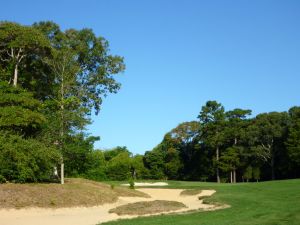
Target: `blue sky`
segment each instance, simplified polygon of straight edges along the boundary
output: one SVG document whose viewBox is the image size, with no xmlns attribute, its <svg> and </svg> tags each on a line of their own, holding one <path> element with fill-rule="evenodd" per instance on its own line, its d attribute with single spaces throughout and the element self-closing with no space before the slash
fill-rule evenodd
<svg viewBox="0 0 300 225">
<path fill-rule="evenodd" d="M 134 154 L 150 150 L 162 140 L 163 135 L 181 122 L 195 120 L 202 106 L 208 100 L 218 100 L 229 110 L 237 107 L 252 109 L 254 114 L 271 111 L 283 111 L 295 105 L 300 105 L 300 1 L 296 0 L 234 0 L 207 1 L 193 0 L 135 0 L 97 0 L 74 1 L 60 0 L 42 1 L 38 0 L 16 1 L 2 1 L 0 20 L 7 20 L 29 25 L 36 21 L 51 20 L 59 24 L 62 29 L 73 28 L 79 29 L 87 27 L 92 28 L 97 35 L 105 37 L 110 43 L 111 53 L 125 56 L 126 71 L 117 78 L 122 84 L 122 88 L 117 95 L 109 95 L 105 100 L 99 116 L 93 116 L 94 124 L 88 127 L 91 134 L 101 136 L 101 141 L 96 143 L 96 148 L 110 148 L 116 146 L 127 146 Z"/>
</svg>

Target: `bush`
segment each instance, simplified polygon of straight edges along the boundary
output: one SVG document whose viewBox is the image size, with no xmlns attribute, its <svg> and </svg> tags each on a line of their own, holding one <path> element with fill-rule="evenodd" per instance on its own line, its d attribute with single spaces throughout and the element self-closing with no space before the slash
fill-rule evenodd
<svg viewBox="0 0 300 225">
<path fill-rule="evenodd" d="M 106 168 L 106 174 L 109 180 L 128 180 L 131 174 L 130 169 L 131 166 L 130 161 L 130 157 L 128 153 L 120 153 L 120 154 L 110 160 Z"/>
<path fill-rule="evenodd" d="M 0 183 L 6 183 L 6 180 L 4 176 L 0 175 Z"/>
<path fill-rule="evenodd" d="M 94 168 L 89 170 L 84 174 L 83 175 L 84 178 L 97 181 L 102 181 L 107 180 L 106 175 L 104 171 L 104 168 L 98 167 L 100 168 Z"/>
<path fill-rule="evenodd" d="M 51 180 L 53 172 L 53 168 L 57 165 L 60 159 L 60 154 L 56 149 L 47 147 L 39 141 L 31 139 L 25 139 L 19 136 L 15 135 L 6 135 L 0 134 L 0 172 L 5 179 L 11 181 L 21 183 L 28 182 L 47 181 Z"/>
<path fill-rule="evenodd" d="M 135 184 L 133 179 L 131 179 L 133 178 L 129 179 L 129 188 L 131 189 L 135 189 Z"/>
</svg>

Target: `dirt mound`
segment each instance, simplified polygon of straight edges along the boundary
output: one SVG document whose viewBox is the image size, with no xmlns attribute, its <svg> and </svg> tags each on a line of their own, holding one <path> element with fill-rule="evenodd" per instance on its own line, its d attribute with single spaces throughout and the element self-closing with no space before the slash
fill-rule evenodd
<svg viewBox="0 0 300 225">
<path fill-rule="evenodd" d="M 148 197 L 147 195 L 141 192 L 127 188 L 117 187 L 113 189 L 109 185 L 102 183 L 79 178 L 77 179 L 66 179 L 66 183 L 64 185 L 52 183 L 44 184 L 15 184 L 9 183 L 0 185 L 0 208 L 18 208 L 31 207 L 54 208 L 87 206 L 95 206 L 107 203 L 112 203 L 117 201 L 118 197 L 122 196 L 133 197 Z"/>
</svg>

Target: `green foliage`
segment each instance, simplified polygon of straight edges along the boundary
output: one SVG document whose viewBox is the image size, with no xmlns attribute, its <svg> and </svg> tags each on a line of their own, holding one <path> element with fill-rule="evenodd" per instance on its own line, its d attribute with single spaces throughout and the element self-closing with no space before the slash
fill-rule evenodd
<svg viewBox="0 0 300 225">
<path fill-rule="evenodd" d="M 293 164 L 293 167 L 300 168 L 300 107 L 292 107 L 289 111 L 290 119 L 290 123 L 288 129 L 288 135 L 287 140 L 285 144 L 286 145 L 289 157 Z"/>
<path fill-rule="evenodd" d="M 85 163 L 87 166 L 86 170 L 83 174 L 84 177 L 89 179 L 98 181 L 102 181 L 107 179 L 107 177 L 105 173 L 106 163 L 104 158 L 104 154 L 102 151 L 98 150 L 93 150 L 95 151 L 90 152 L 87 157 L 87 161 Z"/>
<path fill-rule="evenodd" d="M 131 165 L 131 161 L 130 156 L 128 153 L 125 152 L 121 153 L 116 156 L 109 161 L 108 162 L 106 169 L 106 176 L 112 180 L 128 180 L 131 176 L 131 170 L 130 172 Z"/>
<path fill-rule="evenodd" d="M 240 163 L 239 154 L 240 149 L 238 147 L 234 146 L 226 149 L 222 154 L 220 158 L 219 166 L 222 170 L 228 172 L 237 169 Z"/>
<path fill-rule="evenodd" d="M 6 178 L 2 175 L 0 173 L 0 184 L 2 184 L 7 182 Z"/>
<path fill-rule="evenodd" d="M 8 22 L 1 22 L 0 25 L 0 38 L 1 44 L 2 42 L 1 48 L 5 49 L 16 48 L 22 48 L 26 49 L 23 51 L 29 52 L 33 50 L 40 50 L 41 46 L 45 46 L 49 45 L 47 39 L 43 36 L 41 32 L 40 32 L 34 28 L 29 26 L 23 26 L 16 23 Z"/>
<path fill-rule="evenodd" d="M 72 79 L 67 80 L 73 80 L 71 88 L 67 95 L 72 96 L 80 96 L 81 105 L 89 110 L 89 113 L 94 107 L 96 114 L 99 112 L 103 96 L 105 96 L 109 93 L 116 93 L 120 87 L 120 84 L 114 79 L 113 75 L 117 74 L 124 71 L 125 67 L 122 57 L 118 56 L 109 55 L 109 42 L 102 37 L 97 37 L 91 29 L 83 29 L 81 30 L 69 29 L 65 31 L 61 31 L 58 25 L 51 22 L 42 22 L 33 24 L 33 27 L 42 32 L 49 40 L 53 48 L 53 58 L 49 58 L 49 64 L 56 77 L 59 77 L 58 84 L 62 81 L 61 79 L 63 74 L 61 69 L 63 64 L 66 66 L 67 70 L 66 72 L 72 75 Z"/>
<path fill-rule="evenodd" d="M 131 189 L 135 189 L 135 184 L 134 179 L 130 178 L 129 181 L 129 188 Z"/>
<path fill-rule="evenodd" d="M 253 176 L 251 175 L 253 174 L 252 167 L 250 166 L 248 166 L 245 171 L 243 175 L 244 179 L 248 180 L 247 181 L 251 179 L 252 179 Z"/>
<path fill-rule="evenodd" d="M 149 177 L 149 170 L 146 168 L 145 168 L 143 160 L 143 155 L 136 155 L 131 158 L 131 177 L 134 179 L 145 179 Z"/>
<path fill-rule="evenodd" d="M 4 136 L 4 131 L 15 135 L 15 142 L 9 142 L 1 147 L 2 157 L 10 152 L 15 152 L 8 159 L 6 166 L 2 165 L 5 176 L 9 180 L 16 180 L 20 182 L 35 181 L 48 179 L 50 164 L 45 163 L 45 169 L 37 162 L 42 162 L 54 152 L 63 157 L 65 165 L 65 172 L 67 176 L 82 176 L 98 180 L 106 179 L 106 162 L 102 152 L 93 151 L 93 143 L 98 139 L 94 137 L 88 137 L 82 132 L 89 123 L 92 110 L 97 114 L 100 109 L 103 97 L 110 93 L 116 93 L 121 85 L 114 79 L 114 75 L 124 71 L 125 67 L 122 57 L 109 54 L 109 46 L 108 41 L 101 37 L 97 37 L 91 29 L 76 30 L 72 29 L 61 31 L 58 25 L 52 22 L 42 22 L 29 26 L 23 26 L 16 23 L 6 22 L 0 22 L 0 77 L 1 81 L 0 86 L 0 134 Z M 30 157 L 23 152 L 30 147 Z M 45 154 L 47 148 L 50 155 Z M 56 153 L 59 148 L 60 154 Z M 37 169 L 41 170 L 39 175 Z"/>
<path fill-rule="evenodd" d="M 128 150 L 126 146 L 120 147 L 122 146 L 117 146 L 117 147 L 104 151 L 104 157 L 106 161 L 110 161 L 111 159 L 115 157 L 121 153 L 125 153 L 129 155 L 130 156 L 131 154 L 129 150 Z"/>
<path fill-rule="evenodd" d="M 0 73 L 1 77 L 1 80 L 7 80 L 15 86 L 19 83 L 23 84 L 27 82 L 27 78 L 24 72 L 20 78 L 19 75 L 19 70 L 26 67 L 26 61 L 31 60 L 35 62 L 39 60 L 44 54 L 49 52 L 50 48 L 50 44 L 43 34 L 36 29 L 32 27 L 28 26 L 23 26 L 16 23 L 8 22 L 0 22 L 0 62 L 5 73 Z"/>
<path fill-rule="evenodd" d="M 33 94 L 24 90 L 20 88 L 15 88 L 9 85 L 5 82 L 0 82 L 0 129 L 8 131 L 12 131 L 17 132 L 21 134 L 30 136 L 41 127 L 41 126 L 45 121 L 45 117 L 40 111 L 41 105 L 39 101 L 33 98 Z"/>
<path fill-rule="evenodd" d="M 157 149 L 155 149 L 152 151 L 145 152 L 143 160 L 144 162 L 145 167 L 149 170 L 149 177 L 145 177 L 148 179 L 163 179 L 164 177 L 164 156 L 162 152 Z"/>
<path fill-rule="evenodd" d="M 155 147 L 152 151 L 146 152 L 144 156 L 144 164 L 151 174 L 148 178 L 157 179 L 159 178 L 191 180 L 204 180 L 212 181 L 216 175 L 221 180 L 227 180 L 231 175 L 233 182 L 243 181 L 243 177 L 247 179 L 266 180 L 275 178 L 275 173 L 278 178 L 300 177 L 299 145 L 300 113 L 299 107 L 294 107 L 290 109 L 289 114 L 285 112 L 275 112 L 259 114 L 254 118 L 248 118 L 252 110 L 236 109 L 226 112 L 223 106 L 215 101 L 208 101 L 203 107 L 198 117 L 200 121 L 185 122 L 180 124 L 165 135 L 161 143 Z M 249 168 L 254 168 L 251 173 Z"/>
<path fill-rule="evenodd" d="M 47 147 L 43 144 L 33 139 L 25 139 L 19 136 L 13 135 L 6 135 L 0 134 L 0 174 L 5 177 L 5 179 L 16 182 L 26 182 L 49 181 L 52 179 L 54 166 L 58 164 L 60 157 L 60 155 L 56 149 Z"/>
<path fill-rule="evenodd" d="M 65 140 L 65 144 L 62 152 L 65 164 L 67 165 L 65 169 L 66 176 L 77 176 L 88 172 L 89 176 L 92 176 L 92 174 L 95 174 L 95 169 L 99 169 L 101 161 L 95 162 L 98 156 L 93 151 L 93 145 L 95 141 L 100 139 L 92 136 L 86 137 L 81 133 L 75 135 L 67 137 Z"/>
<path fill-rule="evenodd" d="M 259 167 L 254 167 L 253 169 L 252 167 L 253 178 L 258 181 L 259 179 L 260 181 L 260 176 L 261 172 Z"/>
</svg>

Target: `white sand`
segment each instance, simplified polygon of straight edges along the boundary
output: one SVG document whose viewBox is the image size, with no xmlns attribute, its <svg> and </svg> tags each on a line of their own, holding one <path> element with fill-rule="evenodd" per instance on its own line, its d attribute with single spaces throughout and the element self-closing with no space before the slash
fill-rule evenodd
<svg viewBox="0 0 300 225">
<path fill-rule="evenodd" d="M 147 183 L 134 182 L 134 185 L 137 186 L 141 187 L 146 186 L 168 186 L 168 183 L 164 182 Z M 129 184 L 122 184 L 122 186 L 129 186 Z"/>
<path fill-rule="evenodd" d="M 180 196 L 182 189 L 140 189 L 138 190 L 148 194 L 152 197 L 151 198 L 131 197 L 120 197 L 116 203 L 102 205 L 95 207 L 62 208 L 58 209 L 31 208 L 18 210 L 14 209 L 6 210 L 0 210 L 0 224 L 3 225 L 72 225 L 94 225 L 98 223 L 125 218 L 133 218 L 138 216 L 119 216 L 116 214 L 107 212 L 111 209 L 121 205 L 142 201 L 165 200 L 169 200 L 181 202 L 189 208 L 185 208 L 167 213 L 174 213 L 200 209 L 207 210 L 212 210 L 220 208 L 212 205 L 202 204 L 202 200 L 198 200 L 198 196 L 209 196 L 216 192 L 212 190 L 204 190 L 199 195 L 189 196 Z"/>
</svg>

